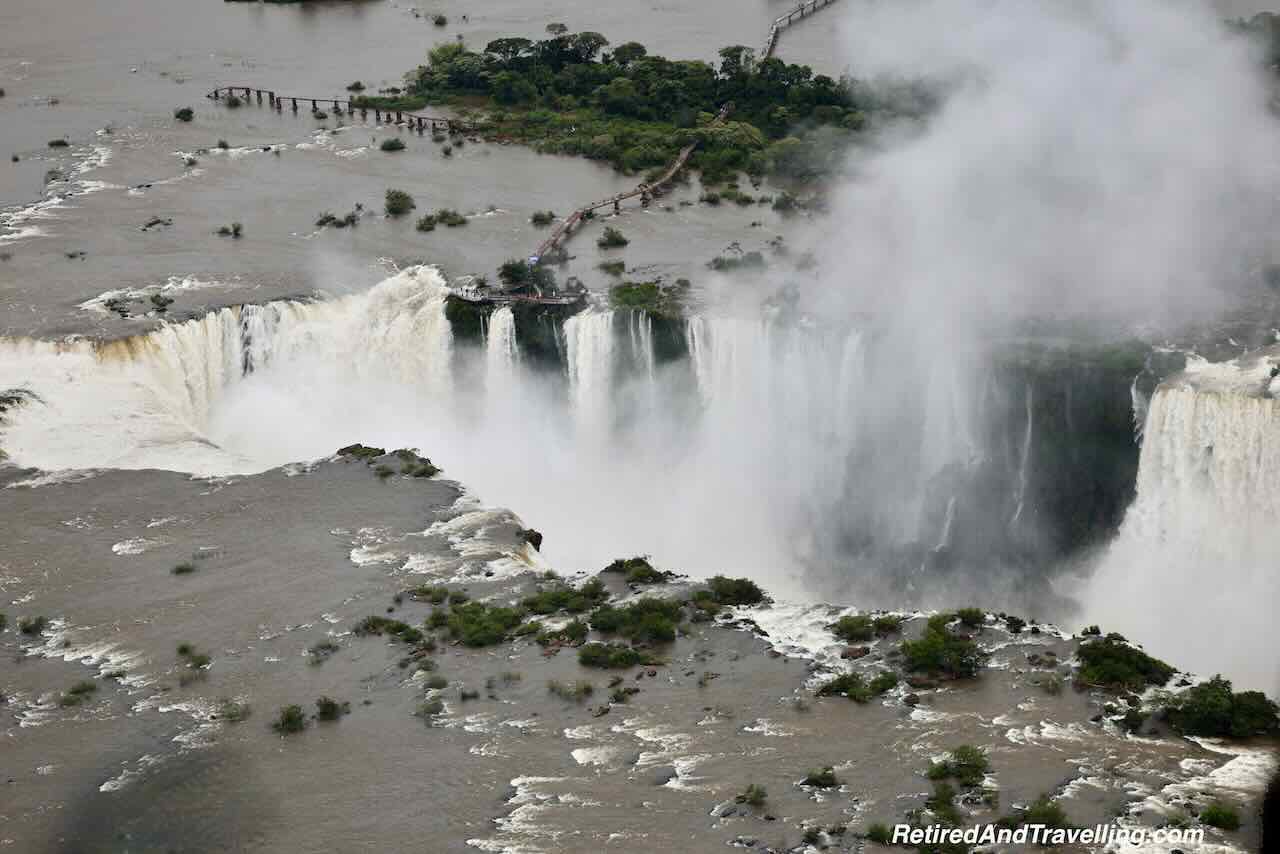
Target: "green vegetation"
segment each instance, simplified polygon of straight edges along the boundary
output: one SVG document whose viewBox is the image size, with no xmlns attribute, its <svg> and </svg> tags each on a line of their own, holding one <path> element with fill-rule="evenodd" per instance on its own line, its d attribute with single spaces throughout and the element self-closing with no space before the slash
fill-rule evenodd
<svg viewBox="0 0 1280 854">
<path fill-rule="evenodd" d="M 420 704 L 415 714 L 428 720 L 428 722 L 437 715 L 444 711 L 444 704 L 442 700 L 436 698 L 427 700 Z"/>
<path fill-rule="evenodd" d="M 638 556 L 637 557 L 615 560 L 601 571 L 607 573 L 623 574 L 628 583 L 640 584 L 659 583 L 669 579 L 672 574 L 662 572 L 655 569 L 645 556 Z"/>
<path fill-rule="evenodd" d="M 176 120 L 184 122 L 191 122 L 194 117 L 194 112 L 192 108 L 188 107 L 175 109 L 174 116 Z"/>
<path fill-rule="evenodd" d="M 1234 831 L 1239 829 L 1241 823 L 1237 810 L 1219 800 L 1201 810 L 1198 817 L 1201 823 L 1207 825 L 1227 831 Z"/>
<path fill-rule="evenodd" d="M 1232 683 L 1219 675 L 1206 682 L 1191 688 L 1183 694 L 1172 699 L 1164 708 L 1165 715 L 1171 726 L 1179 732 L 1199 736 L 1245 738 L 1280 731 L 1280 707 L 1259 691 L 1232 692 Z"/>
<path fill-rule="evenodd" d="M 407 644 L 418 644 L 424 641 L 425 637 L 420 630 L 401 621 L 391 619 L 377 615 L 372 615 L 364 618 L 353 627 L 353 633 L 359 637 L 387 635 Z"/>
<path fill-rule="evenodd" d="M 535 642 L 542 646 L 565 645 L 577 645 L 585 641 L 589 631 L 589 626 L 584 621 L 575 619 L 559 629 L 542 629 L 539 623 L 530 624 L 537 626 Z M 518 635 L 524 627 L 517 628 Z"/>
<path fill-rule="evenodd" d="M 889 845 L 892 840 L 892 830 L 886 823 L 880 822 L 876 822 L 867 827 L 866 836 L 870 841 L 883 845 Z"/>
<path fill-rule="evenodd" d="M 535 211 L 530 218 L 530 222 L 535 226 L 544 227 L 552 223 L 555 219 L 555 215 L 553 211 L 548 210 L 544 211 Z"/>
<path fill-rule="evenodd" d="M 609 669 L 625 669 L 636 665 L 658 663 L 652 657 L 642 651 L 620 643 L 589 643 L 579 648 L 579 662 L 582 666 Z"/>
<path fill-rule="evenodd" d="M 620 260 L 612 260 L 601 262 L 597 267 L 607 274 L 613 276 L 621 276 L 625 271 L 626 265 L 624 261 Z"/>
<path fill-rule="evenodd" d="M 354 226 L 358 223 L 359 217 L 359 205 L 356 210 L 350 211 L 344 216 L 340 218 L 327 211 L 321 214 L 315 224 L 317 228 L 322 228 L 327 226 L 331 226 L 340 229 Z"/>
<path fill-rule="evenodd" d="M 591 579 L 577 589 L 557 581 L 551 586 L 523 599 L 520 605 L 529 612 L 540 615 L 549 615 L 562 610 L 571 613 L 582 613 L 607 600 L 608 596 L 600 579 Z"/>
<path fill-rule="evenodd" d="M 610 303 L 614 308 L 643 311 L 652 315 L 677 318 L 683 314 L 683 288 L 663 286 L 659 281 L 637 283 L 625 282 L 611 287 L 609 294 Z"/>
<path fill-rule="evenodd" d="M 958 678 L 971 678 L 977 675 L 986 657 L 972 640 L 955 635 L 948 629 L 949 615 L 937 615 L 930 618 L 922 637 L 916 641 L 903 640 L 901 646 L 906 668 L 911 671 L 924 672 L 932 675 Z"/>
<path fill-rule="evenodd" d="M 675 61 L 649 54 L 645 47 L 631 41 L 606 52 L 609 41 L 598 33 L 565 31 L 536 42 L 526 38 L 498 38 L 476 52 L 459 42 L 438 45 L 430 51 L 428 64 L 406 75 L 407 87 L 396 106 L 409 109 L 429 103 L 475 104 L 487 112 L 478 127 L 485 136 L 522 142 L 543 152 L 576 155 L 608 161 L 622 171 L 636 172 L 666 165 L 688 142 L 700 143 L 690 163 L 710 182 L 722 181 L 741 170 L 807 181 L 827 173 L 872 112 L 921 112 L 929 100 L 925 94 L 902 86 L 897 106 L 858 87 L 774 58 L 756 62 L 751 49 L 738 44 L 721 50 L 719 68 L 700 61 Z M 722 104 L 733 102 L 734 112 L 722 125 L 711 124 Z"/>
<path fill-rule="evenodd" d="M 87 701 L 98 689 L 97 684 L 91 681 L 82 681 L 74 685 L 60 696 L 58 704 L 62 707 L 70 707 L 77 706 Z"/>
<path fill-rule="evenodd" d="M 437 225 L 444 225 L 448 227 L 454 227 L 465 226 L 468 221 L 466 217 L 455 210 L 445 208 L 441 208 L 434 213 L 425 215 L 417 221 L 416 230 L 423 232 L 429 232 L 434 230 Z"/>
<path fill-rule="evenodd" d="M 282 735 L 292 734 L 301 732 L 307 727 L 307 720 L 301 706 L 295 704 L 282 707 L 276 720 L 272 724 L 272 729 Z"/>
<path fill-rule="evenodd" d="M 766 601 L 767 597 L 763 590 L 751 580 L 746 578 L 740 578 L 732 579 L 721 575 L 717 575 L 708 580 L 708 587 L 716 603 L 725 606 L 732 606 L 755 605 Z"/>
<path fill-rule="evenodd" d="M 874 618 L 873 623 L 873 629 L 876 635 L 880 637 L 899 632 L 902 625 L 905 621 L 904 617 L 892 615 L 882 615 Z"/>
<path fill-rule="evenodd" d="M 817 691 L 818 696 L 842 696 L 859 703 L 866 703 L 890 690 L 898 684 L 898 676 L 890 671 L 882 671 L 868 682 L 861 674 L 852 672 L 837 677 L 823 684 Z"/>
<path fill-rule="evenodd" d="M 218 719 L 231 723 L 237 723 L 242 722 L 248 718 L 250 714 L 250 707 L 248 703 L 228 699 L 221 701 L 216 715 Z"/>
<path fill-rule="evenodd" d="M 806 776 L 801 782 L 802 785 L 820 788 L 835 788 L 841 784 L 835 774 L 832 766 L 826 766 L 822 769 L 810 770 Z"/>
<path fill-rule="evenodd" d="M 478 602 L 472 602 L 450 608 L 447 624 L 452 636 L 466 646 L 479 647 L 492 645 L 504 642 L 512 631 L 523 622 L 523 613 L 520 609 L 500 606 L 493 606 Z"/>
<path fill-rule="evenodd" d="M 322 696 L 316 700 L 317 711 L 316 716 L 318 720 L 328 722 L 335 721 L 350 712 L 350 703 L 338 701 L 326 696 Z"/>
<path fill-rule="evenodd" d="M 326 660 L 334 654 L 339 651 L 340 647 L 336 643 L 326 640 L 312 645 L 308 650 L 308 655 L 313 665 L 320 665 Z"/>
<path fill-rule="evenodd" d="M 388 189 L 385 194 L 384 205 L 385 214 L 389 217 L 397 217 L 405 215 L 416 207 L 413 197 L 407 192 L 396 189 Z"/>
<path fill-rule="evenodd" d="M 629 240 L 617 229 L 610 227 L 606 227 L 602 235 L 597 241 L 597 246 L 606 249 L 623 247 L 629 244 Z"/>
<path fill-rule="evenodd" d="M 982 784 L 985 775 L 990 769 L 989 759 L 983 749 L 970 745 L 963 745 L 952 750 L 948 758 L 940 762 L 931 763 L 927 773 L 928 779 L 935 780 L 955 779 L 962 787 L 973 788 Z"/>
<path fill-rule="evenodd" d="M 745 804 L 754 807 L 761 807 L 767 802 L 767 790 L 762 786 L 751 782 L 735 799 L 736 803 Z"/>
<path fill-rule="evenodd" d="M 957 793 L 954 787 L 944 781 L 938 781 L 934 783 L 932 794 L 926 800 L 926 808 L 932 812 L 942 823 L 953 826 L 960 824 L 961 816 L 954 802 Z"/>
<path fill-rule="evenodd" d="M 384 152 L 395 152 L 404 150 L 406 146 L 403 140 L 397 137 L 387 138 L 382 140 L 379 146 L 380 150 Z"/>
<path fill-rule="evenodd" d="M 229 236 L 236 239 L 242 237 L 243 228 L 242 224 L 238 222 L 232 222 L 229 226 L 225 225 L 220 227 L 216 233 L 220 236 Z"/>
<path fill-rule="evenodd" d="M 960 609 L 956 612 L 956 616 L 965 627 L 976 628 L 982 626 L 985 621 L 985 613 L 982 609 L 974 607 L 970 607 Z"/>
<path fill-rule="evenodd" d="M 37 636 L 43 633 L 51 621 L 46 617 L 42 615 L 41 616 L 20 618 L 17 625 L 20 633 L 29 636 Z"/>
<path fill-rule="evenodd" d="M 549 680 L 547 684 L 549 692 L 564 700 L 581 703 L 594 692 L 594 686 L 590 681 L 580 680 L 569 683 L 565 683 L 555 680 Z"/>
<path fill-rule="evenodd" d="M 836 637 L 846 642 L 855 642 L 870 641 L 874 636 L 874 628 L 872 618 L 868 616 L 859 615 L 842 617 L 828 627 Z"/>
<path fill-rule="evenodd" d="M 729 272 L 741 269 L 754 270 L 760 270 L 766 267 L 767 263 L 761 252 L 753 250 L 740 254 L 728 256 L 718 256 L 708 263 L 708 267 L 718 272 Z"/>
<path fill-rule="evenodd" d="M 386 455 L 385 449 L 361 445 L 363 444 L 354 444 L 338 449 L 337 454 L 340 456 L 349 456 L 367 462 L 375 458 Z"/>
<path fill-rule="evenodd" d="M 1013 634 L 1020 634 L 1026 624 L 1025 620 L 1008 614 L 1005 618 L 1006 627 L 1009 632 Z"/>
<path fill-rule="evenodd" d="M 1073 826 L 1063 808 L 1048 795 L 1042 795 L 1025 809 L 1000 819 L 997 823 L 1002 827 L 1015 828 L 1024 825 L 1042 825 L 1052 828 L 1066 829 Z"/>
<path fill-rule="evenodd" d="M 1100 639 L 1081 644 L 1076 653 L 1081 662 L 1080 677 L 1083 682 L 1115 691 L 1123 690 L 1138 691 L 1149 685 L 1162 686 L 1172 677 L 1174 670 L 1171 666 L 1127 644 L 1122 636 L 1112 633 Z"/>
<path fill-rule="evenodd" d="M 175 575 L 182 575 L 194 573 L 196 568 L 194 564 L 188 561 L 177 564 L 172 568 L 171 573 Z"/>
<path fill-rule="evenodd" d="M 359 79 L 347 85 L 346 89 L 351 92 L 356 92 L 356 93 L 364 91 L 366 87 Z"/>
<path fill-rule="evenodd" d="M 677 628 L 681 619 L 682 604 L 674 599 L 646 597 L 634 601 L 622 607 L 602 606 L 593 611 L 590 617 L 591 628 L 606 634 L 617 634 L 638 643 L 667 643 L 675 640 Z"/>
<path fill-rule="evenodd" d="M 502 264 L 498 269 L 498 279 L 514 291 L 529 289 L 537 291 L 550 291 L 556 289 L 557 285 L 554 273 L 549 267 L 542 265 L 530 265 L 527 260 L 519 259 L 510 259 Z"/>
</svg>

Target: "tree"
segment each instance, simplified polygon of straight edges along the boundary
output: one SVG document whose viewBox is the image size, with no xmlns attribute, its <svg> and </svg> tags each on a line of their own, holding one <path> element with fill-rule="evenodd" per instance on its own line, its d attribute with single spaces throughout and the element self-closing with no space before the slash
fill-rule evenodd
<svg viewBox="0 0 1280 854">
<path fill-rule="evenodd" d="M 721 58 L 720 76 L 727 79 L 734 79 L 745 75 L 750 69 L 754 60 L 754 52 L 751 48 L 741 45 L 735 45 L 720 49 L 718 54 Z"/>
<path fill-rule="evenodd" d="M 533 43 L 530 39 L 514 37 L 493 40 L 486 45 L 485 52 L 497 56 L 505 65 L 509 65 L 532 48 Z"/>
<path fill-rule="evenodd" d="M 642 44 L 632 41 L 618 46 L 612 53 L 609 58 L 613 63 L 623 67 L 627 67 L 637 60 L 644 58 L 647 54 L 647 50 Z"/>
<path fill-rule="evenodd" d="M 569 47 L 577 62 L 584 63 L 592 62 L 600 51 L 609 44 L 608 39 L 599 33 L 589 31 L 575 34 L 569 37 Z"/>
<path fill-rule="evenodd" d="M 566 34 L 568 31 L 568 27 L 564 23 L 553 22 L 546 25 L 545 30 L 549 34 L 558 36 Z"/>
<path fill-rule="evenodd" d="M 538 95 L 538 90 L 528 79 L 508 71 L 502 71 L 494 77 L 492 83 L 492 92 L 494 99 L 500 103 L 507 105 L 530 102 L 536 99 Z"/>
</svg>

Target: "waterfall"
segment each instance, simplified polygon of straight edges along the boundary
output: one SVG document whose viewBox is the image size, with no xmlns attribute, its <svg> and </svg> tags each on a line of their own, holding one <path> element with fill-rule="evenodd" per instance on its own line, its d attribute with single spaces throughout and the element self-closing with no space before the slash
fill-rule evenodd
<svg viewBox="0 0 1280 854">
<path fill-rule="evenodd" d="M 612 389 L 615 343 L 613 325 L 615 312 L 589 309 L 570 318 L 564 325 L 567 353 L 570 402 L 576 424 L 584 436 L 605 439 L 611 418 L 610 402 Z"/>
<path fill-rule="evenodd" d="M 1086 589 L 1086 617 L 1109 629 L 1130 632 L 1175 665 L 1207 673 L 1221 672 L 1253 687 L 1275 690 L 1280 684 L 1275 652 L 1274 610 L 1280 602 L 1280 402 L 1272 396 L 1270 368 L 1280 362 L 1280 348 L 1218 366 L 1195 361 L 1185 373 L 1162 384 L 1149 401 L 1135 497 L 1119 534 Z M 1213 634 L 1215 642 L 1205 643 L 1205 632 Z"/>
<path fill-rule="evenodd" d="M 23 407 L 4 429 L 3 448 L 18 463 L 49 469 L 107 467 L 172 469 L 205 475 L 253 472 L 333 448 L 305 441 L 327 422 L 341 423 L 349 417 L 346 398 L 352 388 L 401 383 L 437 403 L 450 395 L 451 330 L 444 313 L 444 280 L 431 268 L 410 268 L 357 295 L 319 302 L 286 301 L 222 309 L 187 322 L 166 324 L 153 332 L 109 342 L 46 343 L 21 339 L 0 339 L 0 387 L 27 388 L 39 395 L 43 405 Z M 301 441 L 258 444 L 258 434 L 295 427 Z M 267 424 L 254 408 L 274 404 L 287 409 L 282 425 Z M 302 392 L 301 403 L 288 398 Z"/>
<path fill-rule="evenodd" d="M 1034 421 L 1033 417 L 1034 393 L 1032 386 L 1028 383 L 1025 390 L 1025 417 L 1026 423 L 1018 469 L 1016 489 L 1014 497 L 1014 503 L 1015 509 L 1009 523 L 1011 530 L 1016 530 L 1024 511 L 1026 492 L 1029 480 L 1029 466 L 1034 435 Z"/>
<path fill-rule="evenodd" d="M 509 306 L 502 306 L 493 312 L 488 319 L 485 354 L 486 370 L 486 383 L 507 390 L 515 378 L 516 370 L 519 362 L 514 313 Z"/>
</svg>

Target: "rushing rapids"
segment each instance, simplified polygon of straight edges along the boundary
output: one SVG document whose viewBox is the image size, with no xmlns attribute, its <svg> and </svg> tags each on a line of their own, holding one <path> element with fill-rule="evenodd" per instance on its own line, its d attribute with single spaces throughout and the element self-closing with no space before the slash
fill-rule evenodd
<svg viewBox="0 0 1280 854">
<path fill-rule="evenodd" d="M 351 441 L 421 448 L 489 501 L 523 508 L 531 523 L 551 534 L 550 553 L 568 566 L 587 568 L 627 551 L 650 552 L 667 565 L 698 573 L 749 569 L 776 580 L 786 566 L 805 572 L 807 584 L 877 599 L 942 597 L 998 565 L 1030 566 L 1107 530 L 1106 506 L 1084 521 L 1067 516 L 1083 491 L 1124 506 L 1126 455 L 1136 455 L 1129 404 L 1132 362 L 1104 369 L 1082 360 L 1012 361 L 996 370 L 960 356 L 944 361 L 920 358 L 883 329 L 818 324 L 780 310 L 701 314 L 683 320 L 597 306 L 555 321 L 502 307 L 480 315 L 472 338 L 449 316 L 447 284 L 435 268 L 415 266 L 361 293 L 320 301 L 284 301 L 224 309 L 141 336 L 105 343 L 5 340 L 0 388 L 27 389 L 35 397 L 8 413 L 2 445 L 16 463 L 43 469 L 160 468 L 206 476 L 244 474 L 327 455 Z M 1092 438 L 1077 448 L 1041 438 L 1076 428 Z M 1072 480 L 1057 476 L 1068 461 L 1085 474 Z M 1007 582 L 1005 575 L 989 572 L 991 596 Z"/>
</svg>

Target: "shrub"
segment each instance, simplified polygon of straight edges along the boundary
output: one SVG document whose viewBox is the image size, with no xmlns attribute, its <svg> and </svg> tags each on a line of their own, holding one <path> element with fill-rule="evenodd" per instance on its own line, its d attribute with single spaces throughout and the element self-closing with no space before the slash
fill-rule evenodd
<svg viewBox="0 0 1280 854">
<path fill-rule="evenodd" d="M 606 600 L 608 596 L 600 579 L 591 579 L 577 589 L 563 584 L 559 584 L 522 599 L 521 606 L 534 614 L 545 615 L 564 610 L 570 613 L 581 613 Z"/>
<path fill-rule="evenodd" d="M 384 456 L 386 453 L 385 449 L 361 445 L 363 444 L 353 444 L 339 449 L 336 453 L 340 456 L 350 456 L 364 461 L 368 461 L 374 458 Z"/>
<path fill-rule="evenodd" d="M 883 845 L 889 845 L 892 840 L 892 829 L 885 823 L 881 822 L 877 822 L 870 825 L 867 829 L 866 836 L 870 841 Z"/>
<path fill-rule="evenodd" d="M 346 90 L 353 92 L 361 92 L 365 90 L 366 86 L 361 81 L 357 80 L 346 86 Z"/>
<path fill-rule="evenodd" d="M 504 642 L 510 632 L 523 622 L 523 612 L 515 608 L 492 606 L 476 602 L 453 607 L 449 613 L 447 622 L 451 635 L 466 646 L 479 647 L 492 645 Z"/>
<path fill-rule="evenodd" d="M 89 696 L 96 692 L 98 687 L 94 682 L 88 681 L 82 681 L 74 685 L 59 697 L 59 705 L 63 707 L 69 707 L 79 705 L 87 700 Z"/>
<path fill-rule="evenodd" d="M 746 578 L 731 579 L 720 575 L 716 575 L 708 581 L 709 588 L 716 602 L 722 605 L 753 605 L 763 603 L 767 598 L 763 590 L 751 580 Z"/>
<path fill-rule="evenodd" d="M 1047 827 L 1066 829 L 1072 826 L 1070 821 L 1063 808 L 1048 795 L 1042 795 L 1025 809 L 1000 819 L 997 824 L 1003 827 L 1014 828 L 1024 825 L 1043 825 Z"/>
<path fill-rule="evenodd" d="M 222 150 L 226 150 L 229 149 L 229 143 L 224 139 L 219 139 L 217 142 L 216 147 Z"/>
<path fill-rule="evenodd" d="M 537 634 L 535 640 L 539 645 L 548 646 L 559 644 L 577 645 L 581 643 L 586 639 L 589 630 L 587 624 L 580 620 L 574 620 L 559 629 L 542 630 L 540 624 L 533 624 L 538 626 Z"/>
<path fill-rule="evenodd" d="M 283 735 L 301 732 L 307 727 L 307 721 L 301 706 L 294 704 L 281 707 L 277 720 L 272 725 L 272 729 Z"/>
<path fill-rule="evenodd" d="M 873 619 L 873 628 L 876 635 L 881 637 L 898 632 L 905 621 L 903 617 L 891 615 L 882 615 Z"/>
<path fill-rule="evenodd" d="M 51 621 L 46 617 L 42 615 L 41 616 L 20 618 L 18 622 L 18 629 L 21 634 L 29 636 L 37 636 L 43 633 Z"/>
<path fill-rule="evenodd" d="M 962 787 L 971 788 L 979 786 L 990 767 L 989 759 L 983 749 L 968 745 L 963 745 L 953 750 L 948 758 L 940 762 L 932 763 L 926 773 L 930 780 L 955 779 Z"/>
<path fill-rule="evenodd" d="M 960 823 L 961 817 L 954 803 L 956 791 L 950 784 L 944 781 L 937 781 L 934 785 L 932 793 L 926 800 L 926 806 L 942 823 L 953 826 Z"/>
<path fill-rule="evenodd" d="M 242 722 L 248 718 L 250 714 L 250 706 L 246 703 L 234 701 L 228 699 L 221 702 L 218 709 L 217 716 L 220 719 L 229 723 L 237 723 Z"/>
<path fill-rule="evenodd" d="M 175 119 L 184 122 L 191 122 L 194 117 L 194 112 L 192 108 L 188 107 L 184 107 L 175 110 L 174 115 Z"/>
<path fill-rule="evenodd" d="M 434 675 L 429 677 L 426 683 L 426 688 L 434 690 L 440 690 L 448 686 L 448 681 L 445 677 L 438 675 Z"/>
<path fill-rule="evenodd" d="M 761 807 L 767 802 L 767 791 L 763 786 L 753 783 L 751 783 L 735 798 L 736 802 L 754 807 Z"/>
<path fill-rule="evenodd" d="M 420 717 L 430 719 L 444 711 L 444 704 L 442 700 L 436 698 L 422 702 L 415 713 Z"/>
<path fill-rule="evenodd" d="M 641 651 L 620 643 L 597 643 L 585 644 L 579 651 L 579 662 L 582 666 L 609 669 L 625 669 L 636 665 L 654 663 L 651 657 Z"/>
<path fill-rule="evenodd" d="M 802 781 L 800 784 L 820 788 L 834 788 L 839 786 L 839 781 L 836 776 L 832 766 L 827 766 L 821 769 L 809 771 L 806 777 Z"/>
<path fill-rule="evenodd" d="M 312 664 L 317 665 L 321 664 L 339 650 L 339 646 L 333 642 L 327 640 L 315 644 L 308 649 L 308 653 Z"/>
<path fill-rule="evenodd" d="M 621 276 L 625 271 L 625 262 L 620 260 L 604 261 L 598 265 L 599 269 L 612 276 Z"/>
<path fill-rule="evenodd" d="M 411 195 L 404 191 L 396 189 L 388 189 L 385 194 L 384 208 L 387 216 L 392 217 L 399 217 L 414 209 L 416 205 Z"/>
<path fill-rule="evenodd" d="M 216 233 L 220 236 L 229 236 L 237 239 L 241 237 L 243 228 L 241 223 L 235 222 L 228 226 L 221 226 Z"/>
<path fill-rule="evenodd" d="M 386 634 L 407 644 L 419 644 L 423 642 L 424 636 L 420 630 L 400 621 L 376 615 L 372 615 L 363 619 L 353 627 L 353 633 L 358 636 L 382 635 Z"/>
<path fill-rule="evenodd" d="M 1112 690 L 1125 690 L 1136 691 L 1144 689 L 1147 685 L 1162 686 L 1172 677 L 1174 670 L 1171 666 L 1127 644 L 1121 636 L 1110 634 L 1103 638 L 1081 644 L 1076 652 L 1081 664 L 1080 676 L 1085 683 L 1099 686 Z"/>
<path fill-rule="evenodd" d="M 985 612 L 981 609 L 973 607 L 959 609 L 956 614 L 962 624 L 968 627 L 973 628 L 982 626 L 985 621 Z"/>
<path fill-rule="evenodd" d="M 175 575 L 181 575 L 190 574 L 195 572 L 195 567 L 193 563 L 189 562 L 182 562 L 172 568 L 171 573 Z"/>
<path fill-rule="evenodd" d="M 544 227 L 552 223 L 555 219 L 555 215 L 553 211 L 548 210 L 544 211 L 537 211 L 532 214 L 529 221 L 534 225 L 540 227 Z"/>
<path fill-rule="evenodd" d="M 984 660 L 984 655 L 972 640 L 953 635 L 947 627 L 948 615 L 938 615 L 929 619 L 924 635 L 917 641 L 902 640 L 901 649 L 908 670 L 967 679 L 976 676 Z"/>
<path fill-rule="evenodd" d="M 1198 816 L 1201 823 L 1227 831 L 1234 831 L 1239 829 L 1241 823 L 1237 810 L 1220 801 L 1203 808 Z"/>
<path fill-rule="evenodd" d="M 394 138 L 387 138 L 382 140 L 379 147 L 381 151 L 390 152 L 401 151 L 405 149 L 405 143 L 401 139 L 393 137 Z"/>
<path fill-rule="evenodd" d="M 677 627 L 681 617 L 681 603 L 674 599 L 647 597 L 630 603 L 624 607 L 603 606 L 592 612 L 590 619 L 591 627 L 605 634 L 619 634 L 634 641 L 645 643 L 665 643 L 674 641 Z"/>
<path fill-rule="evenodd" d="M 447 17 L 443 14 L 435 14 L 432 19 L 435 26 L 439 27 L 443 27 L 447 25 L 448 21 Z"/>
<path fill-rule="evenodd" d="M 623 247 L 629 244 L 629 240 L 617 229 L 610 227 L 606 227 L 602 235 L 597 241 L 598 247 L 606 249 Z"/>
<path fill-rule="evenodd" d="M 873 623 L 871 617 L 858 615 L 842 617 L 828 627 L 836 637 L 847 642 L 868 641 L 872 639 L 874 635 Z"/>
<path fill-rule="evenodd" d="M 1013 634 L 1020 634 L 1026 624 L 1025 620 L 1015 616 L 1009 615 L 1005 617 L 1006 626 L 1008 631 Z"/>
<path fill-rule="evenodd" d="M 594 685 L 588 681 L 580 680 L 569 683 L 565 683 L 550 679 L 547 684 L 549 693 L 556 695 L 562 699 L 577 702 L 581 702 L 594 693 Z"/>
<path fill-rule="evenodd" d="M 336 721 L 342 716 L 350 712 L 350 703 L 337 701 L 327 696 L 322 696 L 316 700 L 317 712 L 316 716 L 319 721 Z"/>
<path fill-rule="evenodd" d="M 1252 691 L 1233 693 L 1232 683 L 1219 675 L 1204 683 L 1194 686 L 1182 695 L 1171 700 L 1163 709 L 1171 726 L 1180 732 L 1196 736 L 1245 738 L 1275 731 L 1280 727 L 1277 704 L 1260 692 Z"/>
</svg>

